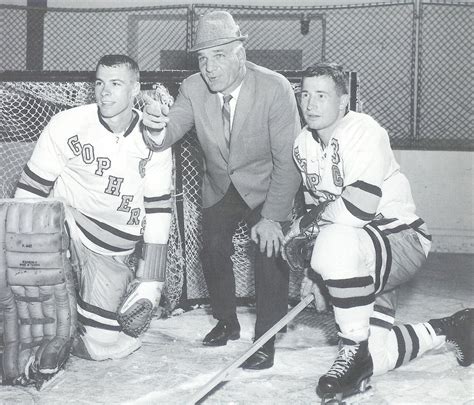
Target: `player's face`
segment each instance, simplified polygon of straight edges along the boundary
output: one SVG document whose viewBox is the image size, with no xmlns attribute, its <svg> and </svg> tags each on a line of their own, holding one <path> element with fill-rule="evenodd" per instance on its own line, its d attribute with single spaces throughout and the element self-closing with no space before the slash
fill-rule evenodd
<svg viewBox="0 0 474 405">
<path fill-rule="evenodd" d="M 239 86 L 245 73 L 245 52 L 241 47 L 234 43 L 223 45 L 198 51 L 198 59 L 200 71 L 210 90 L 214 92 L 221 92 L 226 94 L 230 93 Z"/>
<path fill-rule="evenodd" d="M 96 74 L 95 89 L 95 96 L 101 115 L 105 118 L 110 118 L 124 116 L 129 114 L 133 106 L 134 98 L 138 93 L 140 88 L 135 75 L 126 65 L 119 65 L 110 67 L 100 65 L 97 70 Z"/>
<path fill-rule="evenodd" d="M 340 118 L 342 118 L 345 112 L 345 107 L 347 103 L 347 95 L 338 95 L 334 81 L 328 76 L 318 76 L 314 77 L 305 77 L 302 83 L 301 93 L 299 97 L 300 106 L 306 123 L 310 129 L 316 130 L 322 135 L 326 133 L 330 134 L 337 124 Z"/>
</svg>

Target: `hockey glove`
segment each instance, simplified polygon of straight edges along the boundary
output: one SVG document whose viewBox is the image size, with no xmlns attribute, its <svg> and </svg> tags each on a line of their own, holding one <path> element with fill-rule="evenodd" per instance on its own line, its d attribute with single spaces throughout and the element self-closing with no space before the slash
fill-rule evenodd
<svg viewBox="0 0 474 405">
<path fill-rule="evenodd" d="M 329 306 L 328 300 L 329 296 L 327 290 L 321 277 L 316 273 L 310 269 L 305 269 L 304 274 L 305 274 L 300 287 L 300 293 L 301 299 L 303 299 L 310 294 L 313 294 L 314 298 L 314 305 L 317 312 L 325 312 L 328 310 Z"/>
<path fill-rule="evenodd" d="M 311 256 L 318 230 L 317 224 L 313 224 L 309 227 L 305 229 L 301 229 L 300 224 L 301 224 L 302 216 L 294 222 L 285 236 L 282 249 L 282 256 L 288 263 L 292 271 L 303 271 L 310 266 Z"/>
<path fill-rule="evenodd" d="M 123 332 L 132 337 L 138 337 L 148 329 L 153 315 L 158 306 L 160 299 L 163 286 L 163 282 L 151 280 L 144 280 L 134 279 L 130 284 L 117 312 L 117 319 L 122 328 Z"/>
</svg>

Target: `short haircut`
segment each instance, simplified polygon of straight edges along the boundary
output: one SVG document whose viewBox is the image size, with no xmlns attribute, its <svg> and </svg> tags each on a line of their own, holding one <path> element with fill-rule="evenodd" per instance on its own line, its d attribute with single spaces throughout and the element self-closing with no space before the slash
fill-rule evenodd
<svg viewBox="0 0 474 405">
<path fill-rule="evenodd" d="M 96 73 L 99 67 L 99 66 L 103 66 L 112 67 L 123 65 L 127 66 L 128 69 L 135 74 L 136 81 L 139 82 L 140 80 L 140 74 L 139 67 L 136 61 L 126 55 L 119 54 L 105 55 L 101 57 L 97 64 L 96 69 Z"/>
<path fill-rule="evenodd" d="M 308 67 L 302 74 L 301 86 L 304 79 L 308 77 L 328 76 L 328 77 L 332 78 L 335 83 L 338 95 L 348 94 L 348 90 L 349 74 L 343 70 L 343 67 L 334 63 L 318 63 Z"/>
</svg>

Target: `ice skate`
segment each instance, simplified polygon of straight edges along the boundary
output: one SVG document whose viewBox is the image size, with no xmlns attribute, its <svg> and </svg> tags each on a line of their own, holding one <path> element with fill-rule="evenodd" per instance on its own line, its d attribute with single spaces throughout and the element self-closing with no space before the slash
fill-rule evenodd
<svg viewBox="0 0 474 405">
<path fill-rule="evenodd" d="M 437 335 L 442 335 L 446 336 L 446 342 L 452 344 L 455 349 L 455 353 L 458 363 L 462 366 L 467 367 L 471 365 L 473 361 L 474 331 L 474 308 L 469 308 L 457 312 L 451 316 L 443 318 L 430 320 L 429 322 Z"/>
<path fill-rule="evenodd" d="M 357 343 L 344 338 L 337 358 L 328 372 L 320 378 L 316 391 L 322 400 L 321 404 L 342 404 L 346 403 L 345 398 L 364 392 L 370 388 L 369 381 L 373 373 L 373 364 L 371 356 L 368 350 L 368 341 Z"/>
</svg>

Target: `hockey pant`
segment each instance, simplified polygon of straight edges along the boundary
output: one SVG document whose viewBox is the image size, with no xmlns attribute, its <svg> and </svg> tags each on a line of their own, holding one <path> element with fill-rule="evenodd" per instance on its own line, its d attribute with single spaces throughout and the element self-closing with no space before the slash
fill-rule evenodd
<svg viewBox="0 0 474 405">
<path fill-rule="evenodd" d="M 117 320 L 117 309 L 128 285 L 134 277 L 134 266 L 130 255 L 120 256 L 107 256 L 98 254 L 90 250 L 76 240 L 74 248 L 75 252 L 76 264 L 79 268 L 79 291 L 77 301 L 77 306 L 79 329 L 79 334 L 74 343 L 72 353 L 76 356 L 87 359 L 97 361 L 122 358 L 127 356 L 136 350 L 141 346 L 141 340 L 124 334 Z"/>
<path fill-rule="evenodd" d="M 423 223 L 420 228 L 410 227 L 397 220 L 383 220 L 378 223 L 374 221 L 363 228 L 355 228 L 337 224 L 322 227 L 316 241 L 311 260 L 311 267 L 322 276 L 329 291 L 340 336 L 355 341 L 369 340 L 369 349 L 373 359 L 375 375 L 384 373 L 399 366 L 444 343 L 445 338 L 436 335 L 429 323 L 401 325 L 394 326 L 397 303 L 398 287 L 411 279 L 427 259 L 419 238 L 429 237 Z"/>
</svg>

